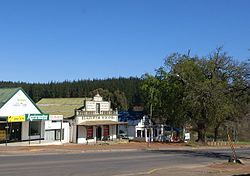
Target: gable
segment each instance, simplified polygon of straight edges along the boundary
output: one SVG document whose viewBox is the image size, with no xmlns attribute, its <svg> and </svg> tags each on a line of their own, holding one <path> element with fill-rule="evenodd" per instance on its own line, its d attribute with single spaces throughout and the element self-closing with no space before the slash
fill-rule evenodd
<svg viewBox="0 0 250 176">
<path fill-rule="evenodd" d="M 15 95 L 14 95 L 1 107 L 0 112 L 0 116 L 15 116 L 29 114 L 41 114 L 40 110 L 34 105 L 34 104 L 20 88 L 19 92 L 18 90 Z"/>
</svg>

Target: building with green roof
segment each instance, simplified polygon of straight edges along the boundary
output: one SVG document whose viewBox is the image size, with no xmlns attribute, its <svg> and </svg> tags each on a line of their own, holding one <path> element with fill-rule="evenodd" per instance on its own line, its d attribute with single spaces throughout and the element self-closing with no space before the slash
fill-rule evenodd
<svg viewBox="0 0 250 176">
<path fill-rule="evenodd" d="M 33 101 L 26 93 L 22 88 L 0 88 L 0 141 L 17 141 L 34 140 L 43 138 L 44 126 L 44 122 L 41 121 L 41 119 L 38 120 L 36 119 L 42 117 L 48 119 L 48 115 L 44 114 L 36 105 Z"/>
<path fill-rule="evenodd" d="M 37 106 L 44 112 L 50 114 L 59 115 L 63 115 L 65 119 L 73 118 L 75 114 L 75 110 L 82 108 L 84 105 L 85 100 L 88 100 L 88 98 L 44 98 L 37 102 Z"/>
</svg>

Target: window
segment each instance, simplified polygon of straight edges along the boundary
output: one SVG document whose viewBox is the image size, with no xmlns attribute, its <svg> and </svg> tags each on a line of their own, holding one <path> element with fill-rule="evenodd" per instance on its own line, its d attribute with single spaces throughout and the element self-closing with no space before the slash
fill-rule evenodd
<svg viewBox="0 0 250 176">
<path fill-rule="evenodd" d="M 100 114 L 100 103 L 96 103 L 96 113 Z"/>
<path fill-rule="evenodd" d="M 93 139 L 93 126 L 89 126 L 91 127 L 87 127 L 87 139 Z"/>
<path fill-rule="evenodd" d="M 41 122 L 39 121 L 32 121 L 28 124 L 30 125 L 29 130 L 29 132 L 30 136 L 34 136 L 42 134 L 41 133 Z"/>
</svg>

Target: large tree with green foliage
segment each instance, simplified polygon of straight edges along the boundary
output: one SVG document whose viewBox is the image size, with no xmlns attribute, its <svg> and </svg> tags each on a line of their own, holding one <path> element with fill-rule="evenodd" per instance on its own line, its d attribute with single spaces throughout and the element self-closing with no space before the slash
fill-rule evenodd
<svg viewBox="0 0 250 176">
<path fill-rule="evenodd" d="M 239 118 L 246 113 L 247 107 L 249 104 L 249 63 L 237 63 L 219 48 L 213 53 L 206 57 L 192 57 L 188 55 L 173 54 L 168 57 L 163 67 L 159 68 L 154 76 L 145 74 L 142 89 L 147 99 L 147 104 L 154 105 L 154 117 L 164 119 L 168 123 L 176 125 L 181 125 L 190 124 L 193 128 L 198 133 L 198 137 L 197 141 L 205 142 L 206 131 L 210 128 L 214 128 L 215 139 L 217 139 L 218 129 L 222 123 L 228 120 Z M 152 95 L 152 89 L 155 94 Z"/>
</svg>

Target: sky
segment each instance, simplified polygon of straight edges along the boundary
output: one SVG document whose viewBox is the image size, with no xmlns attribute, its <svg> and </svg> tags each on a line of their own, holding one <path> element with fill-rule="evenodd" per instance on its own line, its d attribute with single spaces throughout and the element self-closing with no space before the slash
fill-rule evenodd
<svg viewBox="0 0 250 176">
<path fill-rule="evenodd" d="M 156 68 L 164 64 L 164 58 L 174 52 L 185 53 L 190 49 L 192 55 L 206 56 L 218 47 L 223 46 L 224 50 L 236 60 L 243 61 L 250 58 L 250 0 L 138 0 L 32 0 L 0 0 L 0 80 L 7 81 L 42 82 L 87 79 L 102 79 L 116 77 L 127 77 L 134 76 L 141 77 L 145 72 L 153 74 Z"/>
</svg>

